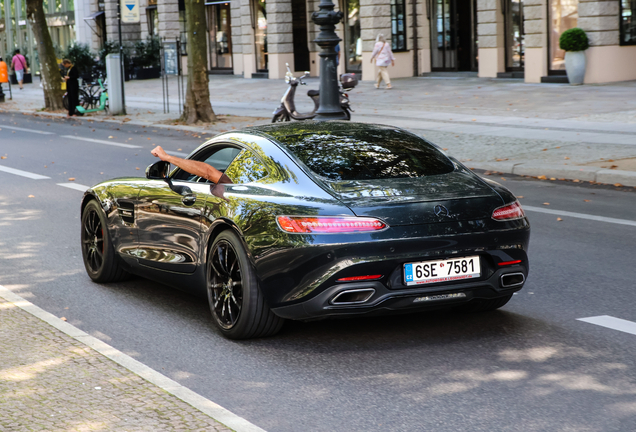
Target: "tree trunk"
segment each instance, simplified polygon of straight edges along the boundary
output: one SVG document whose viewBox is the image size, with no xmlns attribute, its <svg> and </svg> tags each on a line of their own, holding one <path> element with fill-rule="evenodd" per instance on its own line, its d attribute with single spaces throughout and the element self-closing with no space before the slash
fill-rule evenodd
<svg viewBox="0 0 636 432">
<path fill-rule="evenodd" d="M 205 19 L 206 15 L 204 0 L 186 0 L 186 14 L 188 41 L 187 48 L 188 79 L 183 113 L 181 120 L 188 124 L 199 122 L 215 122 L 216 118 L 210 102 L 209 85 L 207 70 L 207 43 L 206 38 L 207 32 Z"/>
<path fill-rule="evenodd" d="M 61 88 L 61 78 L 55 52 L 49 31 L 43 7 L 43 0 L 26 0 L 27 10 L 27 16 L 31 24 L 37 46 L 38 55 L 40 60 L 45 102 L 45 109 L 50 110 L 60 110 L 64 109 L 62 100 L 64 91 Z"/>
</svg>

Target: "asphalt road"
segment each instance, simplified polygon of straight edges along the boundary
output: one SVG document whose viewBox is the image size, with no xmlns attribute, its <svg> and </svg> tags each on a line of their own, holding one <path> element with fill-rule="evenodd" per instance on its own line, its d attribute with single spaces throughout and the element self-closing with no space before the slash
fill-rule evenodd
<svg viewBox="0 0 636 432">
<path fill-rule="evenodd" d="M 149 151 L 155 143 L 180 154 L 191 151 L 205 139 L 193 133 L 75 120 L 55 120 L 0 114 L 0 166 L 48 177 L 39 180 L 0 170 L 0 284 L 74 325 L 268 431 L 634 431 L 636 422 L 636 335 L 584 322 L 577 319 L 605 315 L 636 322 L 635 226 L 607 221 L 601 217 L 636 221 L 636 192 L 616 188 L 493 176 L 517 194 L 525 207 L 575 213 L 567 216 L 526 210 L 531 222 L 530 273 L 526 286 L 499 312 L 466 315 L 446 312 L 374 318 L 287 323 L 281 334 L 273 338 L 240 342 L 226 341 L 213 327 L 206 301 L 138 278 L 120 284 L 93 284 L 84 272 L 79 244 L 79 201 L 83 193 L 58 183 L 90 185 L 112 177 L 138 175 L 154 160 Z M 64 138 L 71 135 L 103 142 Z"/>
</svg>

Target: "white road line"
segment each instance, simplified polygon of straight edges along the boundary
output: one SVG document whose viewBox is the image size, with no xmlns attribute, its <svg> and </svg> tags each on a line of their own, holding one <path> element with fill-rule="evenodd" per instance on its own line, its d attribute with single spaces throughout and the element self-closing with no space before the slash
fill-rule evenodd
<svg viewBox="0 0 636 432">
<path fill-rule="evenodd" d="M 66 138 L 84 141 L 89 142 L 114 146 L 126 148 L 143 148 L 140 146 L 134 145 L 114 142 L 110 141 L 93 139 L 91 138 L 87 138 L 83 137 L 66 135 L 67 136 L 61 136 L 61 138 Z"/>
<path fill-rule="evenodd" d="M 36 180 L 45 179 L 49 179 L 50 177 L 45 176 L 16 169 L 8 167 L 2 166 L 0 166 L 0 171 L 6 172 L 12 174 L 21 176 Z"/>
<path fill-rule="evenodd" d="M 3 129 L 17 130 L 18 131 L 29 132 L 38 134 L 49 135 L 56 134 L 52 132 L 40 131 L 36 130 L 17 127 L 12 126 L 8 126 L 1 124 L 0 125 L 0 130 Z"/>
<path fill-rule="evenodd" d="M 606 217 L 566 211 L 549 209 L 546 208 L 522 205 L 523 209 L 526 210 L 543 213 L 556 215 L 561 216 L 578 218 L 597 221 L 632 226 L 636 226 L 636 221 Z"/>
<path fill-rule="evenodd" d="M 188 154 L 186 153 L 174 151 L 166 151 L 166 153 L 172 155 L 184 158 L 188 156 Z"/>
<path fill-rule="evenodd" d="M 38 307 L 6 288 L 0 285 L 0 296 L 30 314 L 42 320 L 71 337 L 86 345 L 146 380 L 187 403 L 223 424 L 238 432 L 265 432 L 264 430 L 200 395 L 185 387 L 98 339 L 89 335 L 83 331 Z"/>
<path fill-rule="evenodd" d="M 81 184 L 73 183 L 59 183 L 56 185 L 76 190 L 83 192 L 90 188 L 89 187 Z"/>
<path fill-rule="evenodd" d="M 577 320 L 589 323 L 619 331 L 631 334 L 636 335 L 636 323 L 631 321 L 626 320 L 605 315 L 599 316 L 585 318 L 581 318 L 577 319 Z"/>
</svg>

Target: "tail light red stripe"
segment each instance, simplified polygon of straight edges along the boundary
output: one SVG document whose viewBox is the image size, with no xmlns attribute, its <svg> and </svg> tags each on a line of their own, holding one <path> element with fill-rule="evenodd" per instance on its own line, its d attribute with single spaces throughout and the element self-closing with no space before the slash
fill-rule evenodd
<svg viewBox="0 0 636 432">
<path fill-rule="evenodd" d="M 317 216 L 278 216 L 277 221 L 280 228 L 284 231 L 289 233 L 312 234 L 356 233 L 380 231 L 388 227 L 384 222 L 376 218 L 364 217 Z"/>
<path fill-rule="evenodd" d="M 498 263 L 499 266 L 506 266 L 511 265 L 518 264 L 522 262 L 522 260 L 514 260 L 512 261 L 507 261 Z"/>
<path fill-rule="evenodd" d="M 367 275 L 363 276 L 357 276 L 341 278 L 336 281 L 338 282 L 346 282 L 357 281 L 376 280 L 382 278 L 382 275 Z"/>
</svg>

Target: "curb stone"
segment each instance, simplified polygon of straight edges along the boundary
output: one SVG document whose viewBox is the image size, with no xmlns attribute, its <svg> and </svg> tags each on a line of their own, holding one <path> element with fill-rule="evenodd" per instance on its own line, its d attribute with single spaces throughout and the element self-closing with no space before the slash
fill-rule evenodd
<svg viewBox="0 0 636 432">
<path fill-rule="evenodd" d="M 475 169 L 500 172 L 506 174 L 533 176 L 543 176 L 569 180 L 577 180 L 593 182 L 605 184 L 620 184 L 624 186 L 636 187 L 636 172 L 621 170 L 610 170 L 597 167 L 577 166 L 568 166 L 549 164 L 523 163 L 512 163 L 508 162 L 504 163 L 490 162 L 464 162 L 464 164 L 471 169 Z"/>
</svg>

